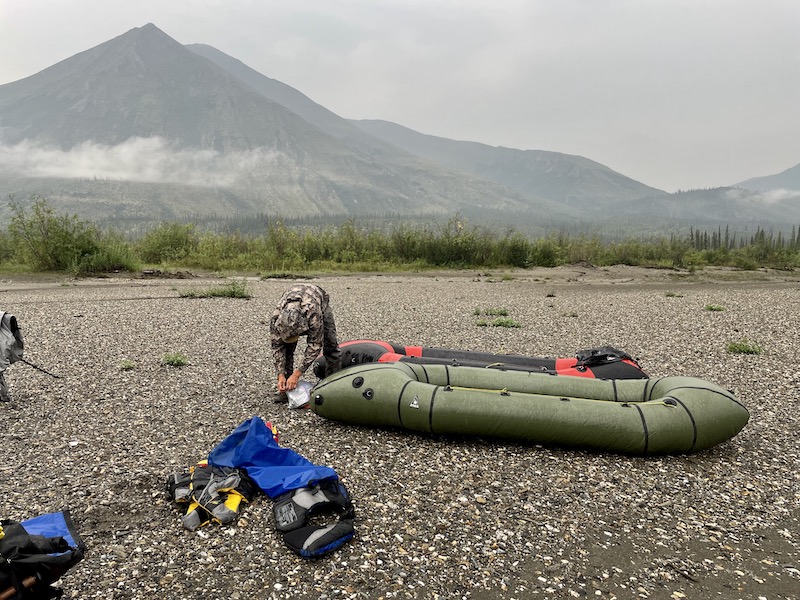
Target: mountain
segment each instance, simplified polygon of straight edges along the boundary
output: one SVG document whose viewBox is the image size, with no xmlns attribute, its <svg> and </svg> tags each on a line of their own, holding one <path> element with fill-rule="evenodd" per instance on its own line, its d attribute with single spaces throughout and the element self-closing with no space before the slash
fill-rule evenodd
<svg viewBox="0 0 800 600">
<path fill-rule="evenodd" d="M 737 184 L 737 187 L 757 191 L 769 191 L 773 190 L 794 191 L 796 196 L 800 196 L 800 164 L 774 175 L 750 178 Z"/>
<path fill-rule="evenodd" d="M 665 196 L 645 197 L 620 205 L 619 209 L 631 221 L 636 220 L 653 219 L 653 215 L 658 215 L 658 220 L 676 225 L 712 227 L 730 225 L 750 229 L 760 226 L 777 226 L 781 228 L 800 225 L 800 194 L 779 194 L 749 190 L 738 187 L 723 187 L 717 188 L 679 192 Z"/>
<path fill-rule="evenodd" d="M 9 145 L 26 140 L 50 144 L 66 150 L 86 141 L 114 146 L 134 137 L 161 136 L 180 145 L 220 151 L 241 150 L 268 145 L 287 152 L 293 152 L 295 141 L 310 145 L 324 145 L 326 141 L 319 131 L 280 105 L 270 102 L 225 72 L 202 60 L 152 25 L 146 25 L 54 65 L 30 77 L 0 87 L 0 113 L 3 125 L 2 140 Z"/>
<path fill-rule="evenodd" d="M 459 141 L 423 134 L 390 122 L 378 120 L 355 120 L 350 121 L 363 130 L 411 153 L 431 160 L 446 167 L 494 181 L 530 197 L 541 197 L 581 207 L 602 200 L 624 201 L 667 192 L 650 187 L 618 173 L 601 164 L 583 157 L 539 150 L 523 150 L 491 146 L 475 142 Z"/>
<path fill-rule="evenodd" d="M 461 213 L 484 223 L 506 223 L 545 231 L 563 227 L 628 227 L 635 221 L 662 231 L 665 223 L 724 225 L 734 218 L 746 224 L 797 223 L 800 201 L 796 193 L 799 166 L 771 178 L 750 179 L 737 187 L 666 194 L 587 158 L 540 150 L 519 150 L 426 135 L 387 121 L 346 120 L 292 88 L 205 44 L 181 45 L 150 23 L 64 60 L 30 77 L 0 86 L 0 197 L 12 196 L 21 203 L 38 194 L 57 208 L 99 221 L 144 224 L 156 221 L 224 216 L 345 217 L 385 216 L 424 219 Z M 7 220 L 8 208 L 0 202 L 0 223 Z"/>
<path fill-rule="evenodd" d="M 410 155 L 428 160 L 449 171 L 456 171 L 463 176 L 488 180 L 497 183 L 517 192 L 531 203 L 525 208 L 534 208 L 541 213 L 548 213 L 562 217 L 566 216 L 575 217 L 574 213 L 567 211 L 561 203 L 563 199 L 559 194 L 538 194 L 533 190 L 519 188 L 477 170 L 471 171 L 462 169 L 438 156 L 425 154 L 414 147 L 409 147 L 364 125 L 368 121 L 352 121 L 343 118 L 315 102 L 297 90 L 283 83 L 265 76 L 236 59 L 210 46 L 202 44 L 186 45 L 192 51 L 210 60 L 266 97 L 280 104 L 338 140 L 351 149 L 378 158 L 395 155 L 400 148 Z M 655 192 L 652 188 L 642 186 L 646 193 Z M 406 131 L 412 132 L 400 126 L 382 122 Z M 413 132 L 419 137 L 431 137 Z M 601 170 L 603 165 L 594 163 Z"/>
<path fill-rule="evenodd" d="M 266 98 L 276 102 L 333 137 L 358 150 L 373 155 L 396 154 L 397 148 L 389 145 L 374 136 L 364 133 L 360 128 L 315 102 L 294 88 L 260 73 L 249 67 L 240 61 L 210 46 L 203 44 L 189 44 L 186 48 L 209 60 L 252 88 Z"/>
<path fill-rule="evenodd" d="M 458 210 L 528 210 L 530 200 L 492 181 L 453 173 L 364 134 L 344 121 L 344 125 L 368 143 L 345 143 L 269 97 L 232 73 L 175 41 L 150 23 L 58 63 L 28 78 L 0 86 L 0 141 L 5 159 L 0 165 L 0 194 L 16 194 L 33 187 L 54 202 L 79 198 L 82 215 L 98 218 L 159 214 L 166 218 L 202 213 L 212 206 L 219 215 L 232 212 L 293 215 L 383 213 L 450 214 Z M 193 211 L 191 202 L 170 203 L 164 194 L 155 194 L 161 205 L 154 204 L 153 185 L 181 186 L 182 194 L 196 194 L 201 200 Z"/>
</svg>

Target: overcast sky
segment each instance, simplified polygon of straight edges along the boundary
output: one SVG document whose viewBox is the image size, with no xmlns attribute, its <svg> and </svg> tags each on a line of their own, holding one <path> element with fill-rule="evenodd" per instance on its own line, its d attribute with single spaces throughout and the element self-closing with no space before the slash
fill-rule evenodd
<svg viewBox="0 0 800 600">
<path fill-rule="evenodd" d="M 150 22 L 181 43 L 206 43 L 234 57 L 263 74 L 287 84 L 344 118 L 388 120 L 427 134 L 523 149 L 540 149 L 584 156 L 644 183 L 667 191 L 728 185 L 751 177 L 774 174 L 800 163 L 800 0 L 135 0 L 0 0 L 0 84 L 21 79 L 73 55 Z"/>
</svg>

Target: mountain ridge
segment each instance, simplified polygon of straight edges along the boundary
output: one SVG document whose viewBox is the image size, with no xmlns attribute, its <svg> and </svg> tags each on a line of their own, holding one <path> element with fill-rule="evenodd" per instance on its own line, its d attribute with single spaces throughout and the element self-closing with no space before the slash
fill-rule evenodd
<svg viewBox="0 0 800 600">
<path fill-rule="evenodd" d="M 736 187 L 757 191 L 783 190 L 796 192 L 800 196 L 800 164 L 775 174 L 766 176 L 753 177 L 736 184 Z"/>
<path fill-rule="evenodd" d="M 541 150 L 521 150 L 503 147 L 494 147 L 477 142 L 459 141 L 423 134 L 387 121 L 375 120 L 350 121 L 359 127 L 410 152 L 459 170 L 483 176 L 525 194 L 559 199 L 564 202 L 578 204 L 612 197 L 622 200 L 629 200 L 649 195 L 667 193 L 629 178 L 585 157 Z"/>
<path fill-rule="evenodd" d="M 257 153 L 248 158 L 230 186 L 241 201 L 226 209 L 293 215 L 379 211 L 449 213 L 456 207 L 506 206 L 518 210 L 526 207 L 525 198 L 488 180 L 461 177 L 398 150 L 383 153 L 378 160 L 368 152 L 356 151 L 204 57 L 182 46 L 151 24 L 137 28 L 24 79 L 0 86 L 0 119 L 4 144 L 36 143 L 76 152 L 88 144 L 113 147 L 138 139 L 161 138 L 167 148 L 210 150 L 222 156 L 235 152 L 249 152 L 266 148 L 269 160 L 261 160 Z M 5 174 L 0 190 L 14 194 L 10 175 Z M 65 162 L 64 154 L 53 157 Z"/>
</svg>

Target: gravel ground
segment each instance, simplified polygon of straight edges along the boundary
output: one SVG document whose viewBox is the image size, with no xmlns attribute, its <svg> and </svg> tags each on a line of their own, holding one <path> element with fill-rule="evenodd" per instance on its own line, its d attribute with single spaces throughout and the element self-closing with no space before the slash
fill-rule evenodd
<svg viewBox="0 0 800 600">
<path fill-rule="evenodd" d="M 179 290 L 211 288 L 224 280 L 209 278 L 123 278 L 52 281 L 0 280 L 0 308 L 17 315 L 26 339 L 26 359 L 60 376 L 57 380 L 20 362 L 5 371 L 13 401 L 1 405 L 0 516 L 19 520 L 69 507 L 88 547 L 86 557 L 59 582 L 67 598 L 141 599 L 148 598 L 716 598 L 800 598 L 800 477 L 798 473 L 800 420 L 800 273 L 691 273 L 588 267 L 510 273 L 457 272 L 419 275 L 355 275 L 314 279 L 330 293 L 341 339 L 385 339 L 400 343 L 545 356 L 572 356 L 580 349 L 609 344 L 631 353 L 651 376 L 678 374 L 705 378 L 733 390 L 752 413 L 750 423 L 731 441 L 699 454 L 647 458 L 347 426 L 273 402 L 275 377 L 264 322 L 289 280 L 248 280 L 252 300 L 179 298 Z M 241 422 L 256 414 L 279 425 L 282 443 L 316 463 L 333 467 L 351 492 L 357 510 L 356 538 L 319 561 L 292 555 L 273 527 L 271 500 L 258 496 L 233 527 L 210 525 L 193 533 L 182 529 L 179 510 L 164 495 L 165 476 L 200 460 Z M 481 327 L 474 311 L 505 307 L 520 328 Z M 745 338 L 764 347 L 761 355 L 729 355 L 726 344 Z M 190 364 L 179 368 L 160 364 L 166 352 L 184 353 Z"/>
</svg>

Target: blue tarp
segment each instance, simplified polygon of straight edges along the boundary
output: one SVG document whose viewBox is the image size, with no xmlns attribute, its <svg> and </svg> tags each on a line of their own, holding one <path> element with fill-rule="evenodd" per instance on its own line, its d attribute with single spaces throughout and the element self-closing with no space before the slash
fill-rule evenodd
<svg viewBox="0 0 800 600">
<path fill-rule="evenodd" d="M 212 450 L 208 458 L 209 465 L 244 469 L 268 497 L 275 498 L 284 493 L 303 487 L 309 487 L 320 481 L 328 479 L 338 479 L 337 473 L 330 467 L 315 465 L 291 449 L 280 447 L 274 438 L 272 432 L 260 417 L 255 416 L 241 424 Z"/>
</svg>

